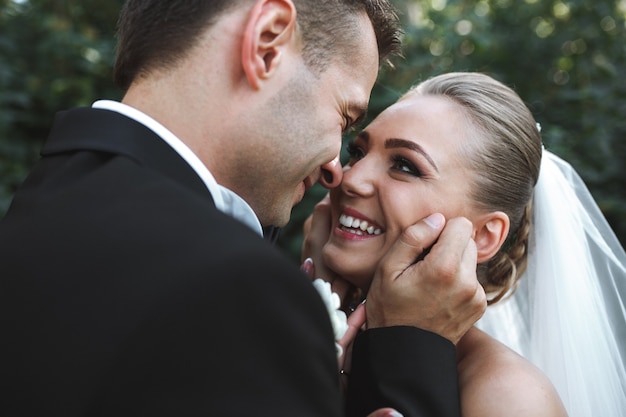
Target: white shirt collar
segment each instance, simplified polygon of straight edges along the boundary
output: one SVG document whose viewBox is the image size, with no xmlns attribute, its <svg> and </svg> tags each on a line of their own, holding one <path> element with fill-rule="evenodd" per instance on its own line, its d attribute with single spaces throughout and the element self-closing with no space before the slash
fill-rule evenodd
<svg viewBox="0 0 626 417">
<path fill-rule="evenodd" d="M 247 225 L 263 237 L 262 227 L 256 215 L 248 203 L 235 193 L 217 183 L 214 177 L 194 152 L 169 130 L 151 117 L 134 108 L 119 102 L 108 100 L 98 100 L 91 107 L 108 110 L 122 114 L 146 126 L 167 143 L 185 160 L 204 182 L 212 196 L 217 209 Z"/>
</svg>

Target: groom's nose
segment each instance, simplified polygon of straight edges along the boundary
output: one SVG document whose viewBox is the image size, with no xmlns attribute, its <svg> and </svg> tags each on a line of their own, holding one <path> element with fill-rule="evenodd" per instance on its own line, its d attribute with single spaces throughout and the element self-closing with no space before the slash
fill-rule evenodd
<svg viewBox="0 0 626 417">
<path fill-rule="evenodd" d="M 326 188 L 330 189 L 339 186 L 341 182 L 343 173 L 342 167 L 338 156 L 331 161 L 321 166 L 321 175 L 319 181 L 320 184 Z"/>
</svg>

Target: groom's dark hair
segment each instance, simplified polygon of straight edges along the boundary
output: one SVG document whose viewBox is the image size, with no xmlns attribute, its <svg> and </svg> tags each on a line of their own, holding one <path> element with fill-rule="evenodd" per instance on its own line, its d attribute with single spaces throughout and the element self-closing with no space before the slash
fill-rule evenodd
<svg viewBox="0 0 626 417">
<path fill-rule="evenodd" d="M 115 80 L 119 87 L 126 91 L 135 78 L 154 69 L 164 69 L 176 63 L 189 52 L 206 29 L 216 22 L 224 11 L 246 4 L 251 4 L 254 0 L 127 0 L 122 9 L 118 22 L 118 44 L 115 68 Z M 372 23 L 376 36 L 381 63 L 387 63 L 390 56 L 400 55 L 402 33 L 395 9 L 389 0 L 292 0 L 296 7 L 298 25 L 304 44 L 304 60 L 312 70 L 321 73 L 334 58 L 348 62 L 352 50 L 359 47 L 361 36 L 354 22 L 365 12 Z"/>
</svg>

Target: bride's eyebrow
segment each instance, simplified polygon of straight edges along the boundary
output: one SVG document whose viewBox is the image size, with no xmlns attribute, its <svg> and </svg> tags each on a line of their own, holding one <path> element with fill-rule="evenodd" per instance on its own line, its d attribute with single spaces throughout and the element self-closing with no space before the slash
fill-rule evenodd
<svg viewBox="0 0 626 417">
<path fill-rule="evenodd" d="M 439 172 L 438 168 L 434 161 L 430 156 L 424 149 L 423 147 L 416 143 L 412 141 L 407 140 L 398 138 L 390 138 L 386 139 L 384 145 L 385 149 L 400 148 L 406 148 L 422 155 L 433 167 L 438 174 Z"/>
</svg>

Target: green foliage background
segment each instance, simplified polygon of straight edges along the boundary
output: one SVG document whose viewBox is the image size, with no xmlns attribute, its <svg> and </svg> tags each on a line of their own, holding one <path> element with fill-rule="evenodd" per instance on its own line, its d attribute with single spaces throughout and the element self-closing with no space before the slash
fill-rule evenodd
<svg viewBox="0 0 626 417">
<path fill-rule="evenodd" d="M 484 72 L 513 87 L 527 103 L 541 124 L 545 146 L 568 160 L 581 174 L 623 244 L 626 240 L 626 50 L 626 0 L 455 0 L 395 0 L 405 27 L 405 58 L 395 60 L 395 70 L 382 71 L 371 97 L 370 119 L 391 103 L 412 84 L 433 75 L 456 70 Z M 13 194 L 36 159 L 56 111 L 72 107 L 89 105 L 98 98 L 120 99 L 120 92 L 113 86 L 111 69 L 114 56 L 116 17 L 123 0 L 0 0 L 0 217 L 7 209 Z M 299 257 L 302 222 L 311 211 L 312 206 L 326 191 L 319 186 L 314 188 L 294 210 L 292 220 L 282 233 L 280 244 L 295 260 Z"/>
<path fill-rule="evenodd" d="M 55 113 L 60 110 L 78 106 L 89 106 L 97 98 L 119 99 L 121 95 L 112 82 L 112 63 L 114 59 L 116 17 L 124 0 L 0 0 L 0 217 L 8 209 L 12 196 L 39 155 L 39 151 L 46 137 Z"/>
<path fill-rule="evenodd" d="M 408 87 L 428 77 L 449 71 L 477 71 L 486 73 L 514 88 L 525 101 L 542 127 L 542 135 L 546 148 L 567 159 L 582 176 L 624 246 L 626 236 L 626 0 L 506 0 L 458 1 L 434 0 L 426 1 L 396 0 L 405 29 L 404 59 L 395 61 L 396 70 L 386 70 L 381 74 L 372 94 L 369 112 L 370 119 L 396 100 Z M 324 196 L 326 191 L 318 186 L 294 209 L 291 223 L 283 230 L 280 243 L 298 261 L 301 244 L 302 223 L 311 211 L 312 205 Z"/>
</svg>

